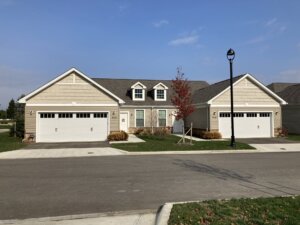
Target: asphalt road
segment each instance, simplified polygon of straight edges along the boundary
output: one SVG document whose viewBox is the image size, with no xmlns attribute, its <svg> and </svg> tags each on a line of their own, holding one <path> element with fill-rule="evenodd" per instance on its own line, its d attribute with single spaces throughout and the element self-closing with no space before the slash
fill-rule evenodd
<svg viewBox="0 0 300 225">
<path fill-rule="evenodd" d="M 50 159 L 0 160 L 0 219 L 18 219 L 92 213 L 148 209 L 157 209 L 159 205 L 171 201 L 182 201 L 240 197 L 275 196 L 300 194 L 300 153 L 246 153 L 242 154 L 189 155 L 124 156 Z"/>
</svg>

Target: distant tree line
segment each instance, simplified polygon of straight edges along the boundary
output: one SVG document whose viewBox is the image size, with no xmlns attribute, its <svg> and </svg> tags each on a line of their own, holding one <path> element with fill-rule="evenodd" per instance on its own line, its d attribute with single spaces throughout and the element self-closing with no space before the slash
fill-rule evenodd
<svg viewBox="0 0 300 225">
<path fill-rule="evenodd" d="M 17 102 L 16 103 L 14 99 L 11 99 L 6 110 L 0 110 L 0 118 L 3 119 L 10 119 L 14 121 L 15 121 L 16 125 L 11 127 L 10 134 L 12 136 L 17 135 L 15 136 L 24 138 L 24 121 L 25 105 Z M 25 96 L 26 95 L 21 95 L 18 99 L 18 100 Z"/>
</svg>

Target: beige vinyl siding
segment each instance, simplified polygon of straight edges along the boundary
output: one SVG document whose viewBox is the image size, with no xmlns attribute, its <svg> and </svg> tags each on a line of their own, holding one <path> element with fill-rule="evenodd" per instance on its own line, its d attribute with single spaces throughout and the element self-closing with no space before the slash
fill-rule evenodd
<svg viewBox="0 0 300 225">
<path fill-rule="evenodd" d="M 205 108 L 196 108 L 196 110 L 191 114 L 187 117 L 185 126 L 188 127 L 190 127 L 190 124 L 193 123 L 193 128 L 201 129 L 205 130 L 209 129 L 209 124 L 208 120 L 209 114 L 209 108 L 207 107 L 203 107 Z"/>
<path fill-rule="evenodd" d="M 235 107 L 234 110 L 234 112 L 270 112 L 272 113 L 272 117 L 274 120 L 274 130 L 275 130 L 282 127 L 281 120 L 281 107 Z M 230 107 L 212 107 L 210 111 L 210 130 L 214 131 L 218 131 L 219 129 L 219 121 L 218 123 L 219 116 L 219 112 L 230 112 Z"/>
<path fill-rule="evenodd" d="M 75 73 L 71 73 L 71 74 L 60 80 L 55 83 L 41 92 L 37 94 L 30 98 L 27 102 L 29 104 L 75 104 L 73 103 L 81 104 L 99 104 L 103 103 L 106 104 L 117 103 L 117 101 L 92 84 L 82 78 Z"/>
<path fill-rule="evenodd" d="M 109 112 L 109 116 L 110 116 L 109 120 L 110 126 L 110 131 L 115 131 L 119 130 L 119 107 L 117 106 L 106 107 L 92 106 L 55 106 L 57 107 L 51 106 L 26 106 L 25 109 L 25 133 L 36 133 L 36 120 L 37 112 L 41 111 L 48 112 L 65 112 L 69 111 L 74 112 L 91 112 L 95 111 L 104 112 Z"/>
<path fill-rule="evenodd" d="M 283 127 L 289 130 L 287 131 L 292 134 L 294 133 L 296 134 L 300 134 L 300 105 L 284 105 L 282 109 Z"/>
<path fill-rule="evenodd" d="M 233 90 L 234 92 L 234 101 L 235 105 L 246 105 L 244 106 L 251 105 L 278 105 L 279 107 L 279 103 L 271 96 L 250 80 L 247 78 L 242 80 L 234 86 Z M 230 103 L 230 90 L 227 90 L 226 92 L 216 98 L 212 103 L 212 105 L 229 105 Z"/>
<path fill-rule="evenodd" d="M 120 108 L 120 111 L 125 111 L 129 112 L 129 127 L 131 128 L 135 128 L 135 119 L 136 119 L 135 115 L 135 111 L 138 110 L 144 110 L 145 112 L 145 118 L 144 116 L 145 122 L 145 127 L 157 127 L 158 125 L 158 115 L 157 113 L 159 109 L 166 110 L 167 124 L 167 126 L 172 126 L 172 112 L 176 109 L 168 109 L 161 107 L 163 108 L 152 108 L 154 109 L 148 108 L 140 108 L 142 107 L 136 108 L 129 108 L 124 107 Z"/>
</svg>

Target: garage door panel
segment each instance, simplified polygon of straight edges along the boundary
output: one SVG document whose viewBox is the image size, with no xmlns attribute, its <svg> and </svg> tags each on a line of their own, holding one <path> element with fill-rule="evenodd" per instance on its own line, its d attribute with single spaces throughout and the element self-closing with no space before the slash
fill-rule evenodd
<svg viewBox="0 0 300 225">
<path fill-rule="evenodd" d="M 106 140 L 108 132 L 108 122 L 107 113 L 101 112 L 101 118 L 95 117 L 94 119 L 94 113 L 81 113 L 73 113 L 66 118 L 66 115 L 63 113 L 55 113 L 55 118 L 43 118 L 39 117 L 38 125 L 39 127 L 37 140 L 40 142 L 75 142 L 102 141 Z M 59 114 L 64 114 L 64 118 L 61 118 Z"/>
<path fill-rule="evenodd" d="M 272 114 L 270 113 L 248 112 L 249 113 L 243 112 L 236 112 L 236 114 L 240 114 L 239 117 L 234 117 L 234 123 L 235 137 L 240 138 L 263 137 L 272 137 Z M 231 118 L 228 112 L 221 112 L 219 118 L 219 130 L 222 135 L 222 137 L 227 138 L 231 138 Z"/>
</svg>

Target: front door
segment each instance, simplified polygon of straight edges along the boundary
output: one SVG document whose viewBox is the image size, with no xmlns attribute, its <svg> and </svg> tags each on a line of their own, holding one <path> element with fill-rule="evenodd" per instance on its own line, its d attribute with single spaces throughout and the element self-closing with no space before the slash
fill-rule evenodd
<svg viewBox="0 0 300 225">
<path fill-rule="evenodd" d="M 122 130 L 126 132 L 128 132 L 128 126 L 129 128 L 128 119 L 128 112 L 121 112 L 120 115 L 120 130 Z"/>
</svg>

